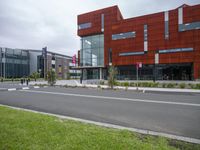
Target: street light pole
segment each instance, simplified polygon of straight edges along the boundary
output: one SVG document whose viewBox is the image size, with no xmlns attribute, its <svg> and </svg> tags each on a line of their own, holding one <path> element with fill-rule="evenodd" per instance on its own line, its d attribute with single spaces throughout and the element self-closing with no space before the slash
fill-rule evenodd
<svg viewBox="0 0 200 150">
<path fill-rule="evenodd" d="M 4 80 L 6 76 L 5 70 L 6 72 L 5 66 L 6 68 L 6 50 L 4 48 Z"/>
<path fill-rule="evenodd" d="M 142 62 L 137 62 L 136 65 L 136 72 L 137 84 L 136 83 L 137 87 L 136 89 L 138 90 L 138 78 L 139 78 L 138 74 L 139 68 L 142 68 Z"/>
</svg>

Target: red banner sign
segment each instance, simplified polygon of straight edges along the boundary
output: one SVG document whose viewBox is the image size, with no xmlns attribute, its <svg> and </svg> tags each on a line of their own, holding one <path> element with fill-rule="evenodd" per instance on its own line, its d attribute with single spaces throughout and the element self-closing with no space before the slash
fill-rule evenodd
<svg viewBox="0 0 200 150">
<path fill-rule="evenodd" d="M 76 56 L 75 54 L 72 58 L 72 63 L 75 64 L 76 64 Z"/>
<path fill-rule="evenodd" d="M 137 70 L 138 68 L 142 68 L 142 62 L 137 62 L 136 65 Z"/>
</svg>

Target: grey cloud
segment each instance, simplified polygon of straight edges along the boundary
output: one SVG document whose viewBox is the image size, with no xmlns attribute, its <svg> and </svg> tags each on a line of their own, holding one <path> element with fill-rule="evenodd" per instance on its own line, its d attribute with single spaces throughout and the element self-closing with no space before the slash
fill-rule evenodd
<svg viewBox="0 0 200 150">
<path fill-rule="evenodd" d="M 152 13 L 173 9 L 185 3 L 192 5 L 200 3 L 200 0 L 177 0 L 179 1 L 171 0 L 164 1 L 160 0 L 120 0 L 111 1 L 105 0 L 75 0 L 71 1 L 63 0 L 42 0 L 38 1 L 32 0 L 0 0 L 0 46 L 10 47 L 40 49 L 44 46 L 48 46 L 48 50 L 57 52 L 68 55 L 72 55 L 76 53 L 79 48 L 80 50 L 80 39 L 77 35 L 77 15 L 79 14 L 114 5 L 118 5 L 123 14 L 124 18 L 128 18 Z"/>
</svg>

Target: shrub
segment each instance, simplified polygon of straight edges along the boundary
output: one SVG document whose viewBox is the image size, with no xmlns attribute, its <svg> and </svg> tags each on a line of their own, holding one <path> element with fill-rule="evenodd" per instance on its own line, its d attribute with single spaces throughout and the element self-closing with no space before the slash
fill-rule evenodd
<svg viewBox="0 0 200 150">
<path fill-rule="evenodd" d="M 112 90 L 114 86 L 116 81 L 117 70 L 114 66 L 110 66 L 108 72 L 109 72 L 108 83 L 108 84 L 111 88 Z"/>
<path fill-rule="evenodd" d="M 100 81 L 100 85 L 104 85 L 105 84 L 104 81 Z"/>
<path fill-rule="evenodd" d="M 167 86 L 167 88 L 174 88 L 175 86 L 176 85 L 172 83 L 168 83 Z"/>
<path fill-rule="evenodd" d="M 138 82 L 137 84 L 136 82 L 136 87 L 138 84 L 138 87 L 142 87 L 143 83 L 142 82 Z"/>
<path fill-rule="evenodd" d="M 153 82 L 151 86 L 152 87 L 158 87 L 159 85 L 159 83 L 157 82 Z"/>
<path fill-rule="evenodd" d="M 31 79 L 32 77 L 35 81 L 36 82 L 39 77 L 40 79 L 40 73 L 36 72 L 33 72 L 30 76 Z"/>
<path fill-rule="evenodd" d="M 162 87 L 165 88 L 166 88 L 166 83 L 162 83 Z"/>
<path fill-rule="evenodd" d="M 194 89 L 195 87 L 195 85 L 190 83 L 188 84 L 189 88 Z"/>
<path fill-rule="evenodd" d="M 135 85 L 136 87 L 136 83 L 132 82 L 131 81 L 130 86 L 134 87 Z"/>
<path fill-rule="evenodd" d="M 143 87 L 149 87 L 150 84 L 147 82 L 140 82 L 138 86 Z"/>
<path fill-rule="evenodd" d="M 47 76 L 48 82 L 52 87 L 56 82 L 56 74 L 54 70 L 52 69 L 49 71 L 48 70 Z"/>
<path fill-rule="evenodd" d="M 195 87 L 195 89 L 200 89 L 200 84 L 196 84 Z"/>
<path fill-rule="evenodd" d="M 66 76 L 67 80 L 69 80 L 71 79 L 71 75 L 69 71 L 67 71 L 66 74 L 67 78 Z"/>
<path fill-rule="evenodd" d="M 179 87 L 182 89 L 183 89 L 187 86 L 186 85 L 185 83 L 181 83 L 180 85 L 179 83 Z"/>
<path fill-rule="evenodd" d="M 115 86 L 121 86 L 121 83 L 116 81 L 114 83 Z"/>
<path fill-rule="evenodd" d="M 121 85 L 127 87 L 129 86 L 129 83 L 127 82 L 122 82 Z"/>
</svg>

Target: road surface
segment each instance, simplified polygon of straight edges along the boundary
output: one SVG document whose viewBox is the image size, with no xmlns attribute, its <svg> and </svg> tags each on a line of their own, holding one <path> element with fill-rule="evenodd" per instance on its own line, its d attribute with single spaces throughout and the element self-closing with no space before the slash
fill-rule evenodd
<svg viewBox="0 0 200 150">
<path fill-rule="evenodd" d="M 100 122 L 113 124 L 122 126 L 142 129 L 166 133 L 175 135 L 200 139 L 200 94 L 180 93 L 140 93 L 132 91 L 122 91 L 102 90 L 82 88 L 70 88 L 48 87 L 49 88 L 32 89 L 28 90 L 6 91 L 0 91 L 0 104 L 24 108 L 34 110 L 79 118 Z"/>
</svg>

